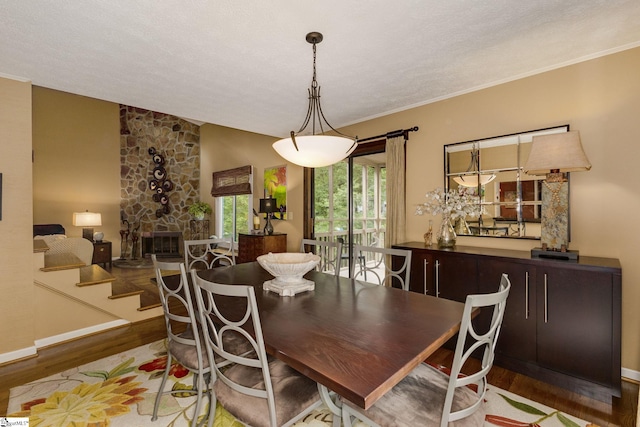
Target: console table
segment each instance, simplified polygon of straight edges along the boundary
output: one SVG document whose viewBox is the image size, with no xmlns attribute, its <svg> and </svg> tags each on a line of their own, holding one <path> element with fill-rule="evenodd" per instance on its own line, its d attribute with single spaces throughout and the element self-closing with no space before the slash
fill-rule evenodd
<svg viewBox="0 0 640 427">
<path fill-rule="evenodd" d="M 621 394 L 621 268 L 618 259 L 582 256 L 576 261 L 531 258 L 530 252 L 459 246 L 452 249 L 426 248 L 423 242 L 407 242 L 392 247 L 412 250 L 412 258 L 410 290 L 442 298 L 464 301 L 467 294 L 495 292 L 502 273 L 507 273 L 512 285 L 496 350 L 496 364 L 517 372 L 605 401 Z M 488 322 L 485 312 L 477 317 L 477 322 Z"/>
<path fill-rule="evenodd" d="M 276 253 L 287 251 L 287 235 L 283 233 L 273 233 L 272 235 L 258 234 L 246 234 L 240 233 L 238 243 L 238 256 L 236 260 L 237 263 L 254 262 L 258 256 L 271 252 Z"/>
</svg>

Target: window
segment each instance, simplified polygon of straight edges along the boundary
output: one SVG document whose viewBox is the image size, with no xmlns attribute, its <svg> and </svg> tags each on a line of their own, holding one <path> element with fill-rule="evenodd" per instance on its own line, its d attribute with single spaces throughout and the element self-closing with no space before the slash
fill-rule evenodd
<svg viewBox="0 0 640 427">
<path fill-rule="evenodd" d="M 226 239 L 232 238 L 235 247 L 237 248 L 238 237 L 239 233 L 248 233 L 250 229 L 251 225 L 249 221 L 252 219 L 252 180 L 253 167 L 249 165 L 236 168 L 213 172 L 213 186 L 210 194 L 215 197 L 215 233 L 217 237 Z"/>
<path fill-rule="evenodd" d="M 249 202 L 252 195 L 237 195 L 235 196 L 225 196 L 216 198 L 216 210 L 215 214 L 216 218 L 216 235 L 220 238 L 229 238 L 233 236 L 234 246 L 237 246 L 238 236 L 239 233 L 248 233 L 250 229 L 252 216 Z"/>
</svg>

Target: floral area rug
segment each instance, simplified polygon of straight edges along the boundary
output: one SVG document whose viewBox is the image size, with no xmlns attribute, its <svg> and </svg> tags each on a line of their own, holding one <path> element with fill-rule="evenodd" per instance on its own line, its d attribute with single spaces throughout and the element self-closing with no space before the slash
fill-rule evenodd
<svg viewBox="0 0 640 427">
<path fill-rule="evenodd" d="M 195 397 L 188 395 L 164 395 L 157 421 L 152 422 L 151 417 L 155 399 L 167 361 L 165 341 L 163 340 L 93 362 L 11 389 L 7 417 L 29 417 L 29 426 L 50 427 L 83 426 L 89 427 L 112 426 L 155 426 L 188 426 L 194 415 Z M 486 397 L 486 415 L 485 427 L 499 426 L 504 427 L 583 427 L 595 426 L 491 385 Z M 176 363 L 171 369 L 166 388 L 187 389 L 192 385 L 191 373 Z M 296 424 L 295 427 L 320 427 L 331 426 L 332 416 L 326 407 L 321 407 Z M 243 425 L 218 404 L 214 427 L 238 427 Z M 355 427 L 367 427 L 362 422 Z M 209 408 L 204 408 L 202 417 Z"/>
</svg>

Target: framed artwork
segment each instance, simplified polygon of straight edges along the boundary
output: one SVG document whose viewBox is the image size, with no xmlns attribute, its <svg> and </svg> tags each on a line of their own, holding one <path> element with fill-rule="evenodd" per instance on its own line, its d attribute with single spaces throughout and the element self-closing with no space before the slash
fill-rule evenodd
<svg viewBox="0 0 640 427">
<path fill-rule="evenodd" d="M 270 197 L 276 199 L 276 206 L 279 210 L 274 213 L 273 219 L 287 220 L 287 171 L 286 166 L 276 166 L 274 167 L 265 168 L 264 173 L 264 194 L 265 198 Z"/>
</svg>

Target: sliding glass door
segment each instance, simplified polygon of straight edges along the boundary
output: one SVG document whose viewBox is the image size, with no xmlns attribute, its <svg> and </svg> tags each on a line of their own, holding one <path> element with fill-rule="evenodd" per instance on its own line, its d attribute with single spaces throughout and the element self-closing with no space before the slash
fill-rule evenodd
<svg viewBox="0 0 640 427">
<path fill-rule="evenodd" d="M 343 261 L 341 265 L 341 275 L 348 276 L 349 261 L 351 257 L 351 245 L 356 244 L 375 246 L 383 246 L 386 226 L 386 172 L 384 151 L 360 153 L 357 152 L 348 159 L 326 168 L 315 168 L 311 174 L 311 185 L 307 187 L 312 195 L 310 202 L 311 232 L 312 237 L 318 240 L 343 242 Z"/>
</svg>

